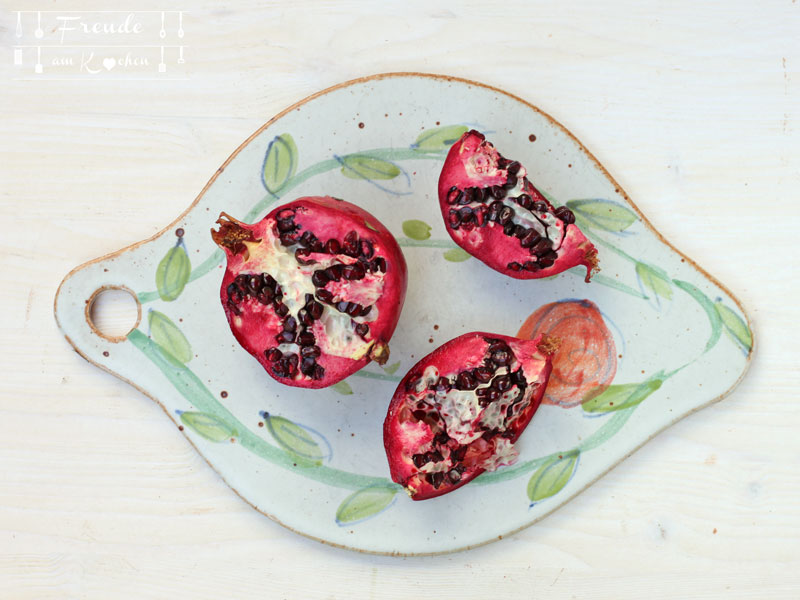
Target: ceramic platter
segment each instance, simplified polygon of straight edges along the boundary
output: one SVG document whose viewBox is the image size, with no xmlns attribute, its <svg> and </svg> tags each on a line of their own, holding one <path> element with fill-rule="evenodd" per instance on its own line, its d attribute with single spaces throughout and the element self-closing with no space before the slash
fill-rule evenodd
<svg viewBox="0 0 800 600">
<path fill-rule="evenodd" d="M 470 548 L 508 535 L 532 524 L 569 500 L 665 427 L 728 394 L 745 375 L 754 341 L 740 303 L 718 282 L 664 241 L 595 158 L 561 125 L 529 103 L 486 85 L 448 77 L 417 74 L 389 74 L 348 82 L 312 96 L 276 116 L 234 152 L 184 214 L 155 237 L 80 266 L 66 277 L 56 296 L 56 318 L 65 337 L 85 359 L 127 381 L 157 402 L 228 485 L 259 511 L 296 532 L 336 546 L 374 553 L 431 554 Z M 372 364 L 333 388 L 314 391 L 284 387 L 273 381 L 233 339 L 218 299 L 224 259 L 208 234 L 221 210 L 246 221 L 258 220 L 278 204 L 306 195 L 331 195 L 361 205 L 385 224 L 399 240 L 409 266 L 409 292 L 386 366 Z M 415 503 L 390 481 L 382 441 L 382 424 L 390 397 L 403 374 L 422 356 L 454 336 L 476 330 L 515 335 L 527 320 L 527 327 L 552 331 L 564 340 L 545 402 L 518 443 L 519 462 L 485 475 L 450 495 Z M 482 131 L 504 155 L 524 162 L 532 182 L 558 205 L 567 204 L 600 253 L 601 272 L 587 285 L 577 268 L 546 280 L 517 281 L 495 272 L 453 246 L 441 221 L 436 194 L 438 177 L 448 146 L 469 127 Z M 128 336 L 105 339 L 90 323 L 88 308 L 97 291 L 111 287 L 132 290 L 141 306 L 141 318 Z"/>
</svg>

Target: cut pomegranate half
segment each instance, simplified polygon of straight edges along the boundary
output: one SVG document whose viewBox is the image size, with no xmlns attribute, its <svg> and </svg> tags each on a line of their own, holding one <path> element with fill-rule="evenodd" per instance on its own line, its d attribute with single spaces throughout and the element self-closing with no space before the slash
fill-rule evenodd
<svg viewBox="0 0 800 600">
<path fill-rule="evenodd" d="M 427 499 L 455 490 L 483 472 L 513 463 L 518 455 L 514 444 L 539 407 L 551 370 L 551 356 L 558 344 L 557 339 L 540 336 L 533 340 L 523 340 L 491 333 L 475 332 L 462 335 L 444 344 L 418 362 L 401 381 L 392 399 L 384 424 L 384 443 L 393 480 L 404 486 L 413 500 Z"/>
<path fill-rule="evenodd" d="M 373 360 L 383 365 L 389 356 L 388 342 L 396 327 L 405 297 L 407 281 L 406 263 L 394 236 L 374 217 L 354 204 L 328 197 L 304 197 L 275 209 L 257 224 L 245 224 L 223 213 L 218 220 L 219 228 L 212 231 L 212 239 L 226 252 L 227 264 L 221 287 L 221 301 L 232 332 L 241 345 L 259 361 L 273 378 L 287 385 L 321 389 L 340 381 Z"/>
<path fill-rule="evenodd" d="M 519 162 L 505 158 L 478 132 L 473 130 L 465 133 L 450 149 L 440 176 L 438 190 L 441 210 L 449 236 L 463 249 L 497 271 L 518 279 L 528 279 L 548 277 L 578 265 L 586 266 L 586 282 L 597 268 L 597 251 L 575 224 L 574 214 L 566 206 L 556 208 L 527 180 L 527 171 Z"/>
</svg>

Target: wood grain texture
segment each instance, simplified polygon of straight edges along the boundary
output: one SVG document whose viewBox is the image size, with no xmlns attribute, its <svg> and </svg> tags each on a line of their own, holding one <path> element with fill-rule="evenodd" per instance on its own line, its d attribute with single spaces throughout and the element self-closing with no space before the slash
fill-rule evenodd
<svg viewBox="0 0 800 600">
<path fill-rule="evenodd" d="M 10 59 L 17 6 L 4 0 L 0 2 L 0 77 L 0 209 L 4 225 L 0 242 L 2 362 L 0 393 L 0 596 L 10 598 L 406 598 L 411 581 L 433 597 L 662 598 L 797 598 L 800 592 L 800 506 L 797 324 L 800 318 L 795 275 L 800 185 L 800 4 L 789 0 L 756 3 L 488 2 L 185 2 L 187 81 L 20 81 Z M 742 300 L 754 323 L 758 347 L 749 376 L 730 397 L 669 429 L 551 517 L 503 542 L 465 553 L 425 559 L 374 557 L 329 548 L 292 534 L 255 512 L 229 490 L 150 400 L 79 358 L 58 333 L 51 313 L 55 289 L 66 272 L 77 264 L 153 235 L 185 209 L 216 169 L 240 143 L 275 113 L 312 92 L 354 77 L 397 69 L 447 73 L 498 85 L 538 105 L 566 125 L 602 162 L 664 236 L 724 283 Z M 106 2 L 74 0 L 47 4 L 62 10 L 114 9 Z M 146 1 L 138 9 L 172 8 Z"/>
</svg>

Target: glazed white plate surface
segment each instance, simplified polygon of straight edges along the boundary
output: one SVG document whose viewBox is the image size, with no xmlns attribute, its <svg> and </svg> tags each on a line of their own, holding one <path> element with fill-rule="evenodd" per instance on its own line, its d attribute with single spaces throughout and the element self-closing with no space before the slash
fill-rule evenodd
<svg viewBox="0 0 800 600">
<path fill-rule="evenodd" d="M 481 545 L 526 527 L 562 505 L 667 426 L 729 393 L 747 370 L 754 341 L 740 304 L 724 287 L 661 238 L 592 155 L 558 123 L 526 102 L 481 84 L 440 76 L 393 74 L 346 83 L 316 95 L 281 113 L 242 145 L 215 175 L 188 211 L 156 237 L 83 265 L 67 275 L 56 297 L 56 318 L 65 336 L 87 360 L 121 377 L 158 402 L 223 479 L 254 507 L 294 531 L 337 546 L 375 553 L 418 554 L 446 552 Z M 361 205 L 384 223 L 400 241 L 410 269 L 408 295 L 386 366 L 372 365 L 333 388 L 318 391 L 281 387 L 234 341 L 218 300 L 224 260 L 208 234 L 221 210 L 247 221 L 258 220 L 280 203 L 307 195 L 331 195 Z M 389 480 L 381 429 L 388 402 L 401 376 L 420 358 L 450 338 L 475 329 L 515 335 L 529 316 L 545 304 L 560 315 L 561 334 L 580 333 L 567 321 L 591 321 L 592 345 L 561 359 L 560 369 L 612 385 L 594 399 L 584 386 L 560 382 L 519 441 L 520 460 L 441 498 L 414 503 Z M 503 155 L 522 161 L 532 182 L 556 204 L 568 204 L 599 251 L 601 272 L 589 285 L 577 269 L 546 280 L 516 281 L 495 272 L 455 248 L 443 227 L 436 194 L 438 176 L 449 143 L 468 127 L 483 131 Z M 122 339 L 107 339 L 90 325 L 87 308 L 96 292 L 108 287 L 124 287 L 138 296 L 142 313 L 137 327 Z"/>
</svg>

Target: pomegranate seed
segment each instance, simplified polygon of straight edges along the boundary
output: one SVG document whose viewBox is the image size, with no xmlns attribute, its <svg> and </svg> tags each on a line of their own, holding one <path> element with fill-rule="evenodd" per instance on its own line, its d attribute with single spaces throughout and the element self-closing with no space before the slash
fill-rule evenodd
<svg viewBox="0 0 800 600">
<path fill-rule="evenodd" d="M 287 220 L 283 221 L 279 220 L 277 222 L 277 228 L 279 232 L 284 233 L 293 231 L 295 228 L 294 222 Z"/>
<path fill-rule="evenodd" d="M 324 247 L 325 251 L 329 254 L 337 254 L 340 252 L 341 246 L 338 240 L 334 239 L 329 239 L 326 243 Z"/>
<path fill-rule="evenodd" d="M 275 362 L 281 359 L 283 355 L 281 351 L 278 348 L 274 347 L 264 352 L 266 357 L 270 362 Z"/>
<path fill-rule="evenodd" d="M 374 254 L 374 247 L 372 243 L 368 240 L 362 240 L 360 244 L 361 255 L 368 259 L 372 258 Z"/>
<path fill-rule="evenodd" d="M 342 277 L 343 270 L 344 266 L 340 264 L 336 264 L 329 267 L 326 271 L 326 273 L 329 278 L 334 281 L 339 281 Z"/>
<path fill-rule="evenodd" d="M 520 239 L 520 243 L 522 247 L 527 248 L 531 247 L 537 243 L 542 239 L 537 232 L 533 229 L 529 229 L 525 235 Z"/>
<path fill-rule="evenodd" d="M 457 229 L 461 222 L 460 215 L 457 210 L 451 209 L 448 216 L 448 223 L 451 228 Z"/>
<path fill-rule="evenodd" d="M 486 383 L 490 381 L 493 374 L 492 370 L 485 367 L 479 367 L 473 371 L 474 377 L 481 383 Z"/>
<path fill-rule="evenodd" d="M 301 346 L 314 346 L 316 339 L 315 335 L 310 331 L 307 330 L 300 333 L 297 337 L 297 343 Z"/>
<path fill-rule="evenodd" d="M 541 254 L 546 251 L 551 249 L 551 242 L 547 238 L 543 238 L 531 247 L 531 254 Z"/>
<path fill-rule="evenodd" d="M 523 264 L 523 268 L 528 271 L 535 271 L 540 269 L 541 267 L 539 263 L 535 261 L 527 261 Z"/>
<path fill-rule="evenodd" d="M 333 293 L 326 289 L 322 288 L 317 290 L 316 297 L 323 302 L 330 303 L 333 299 Z"/>
<path fill-rule="evenodd" d="M 315 301 L 308 305 L 308 310 L 310 315 L 314 320 L 318 320 L 322 316 L 323 310 L 323 305 Z M 319 290 L 322 291 L 328 291 L 326 290 Z"/>
<path fill-rule="evenodd" d="M 498 215 L 497 220 L 501 225 L 505 225 L 510 222 L 514 215 L 514 210 L 508 206 L 504 206 L 500 211 Z"/>
<path fill-rule="evenodd" d="M 499 350 L 491 354 L 492 359 L 497 365 L 503 366 L 509 363 L 511 359 L 510 353 L 506 350 Z"/>
<path fill-rule="evenodd" d="M 471 372 L 466 371 L 462 371 L 458 376 L 456 380 L 456 384 L 460 390 L 470 390 L 474 389 L 477 385 L 477 381 Z"/>
<path fill-rule="evenodd" d="M 501 393 L 506 391 L 511 388 L 512 384 L 510 376 L 506 374 L 495 377 L 492 386 L 497 389 Z"/>
<path fill-rule="evenodd" d="M 555 260 L 551 258 L 547 257 L 549 258 L 543 258 L 539 260 L 539 264 L 543 270 L 550 267 L 554 264 Z"/>
<path fill-rule="evenodd" d="M 459 202 L 460 197 L 463 193 L 456 186 L 452 186 L 448 192 L 446 199 L 447 203 L 451 205 Z"/>
<path fill-rule="evenodd" d="M 313 273 L 312 278 L 312 283 L 317 287 L 323 287 L 331 280 L 326 270 L 318 270 Z"/>
<path fill-rule="evenodd" d="M 426 464 L 430 461 L 425 454 L 416 454 L 412 456 L 412 461 L 414 465 L 418 468 L 420 468 Z"/>
<path fill-rule="evenodd" d="M 316 358 L 321 355 L 321 350 L 318 346 L 309 345 L 301 347 L 300 354 L 303 358 L 311 357 Z"/>
<path fill-rule="evenodd" d="M 293 343 L 295 338 L 295 334 L 290 331 L 283 331 L 276 335 L 275 339 L 280 343 Z"/>
<path fill-rule="evenodd" d="M 507 193 L 504 187 L 500 186 L 492 186 L 490 189 L 490 194 L 495 198 L 499 200 L 505 197 Z"/>
</svg>

